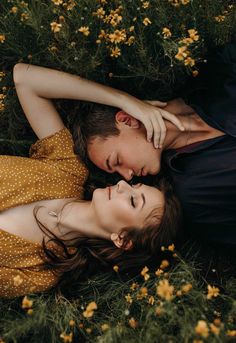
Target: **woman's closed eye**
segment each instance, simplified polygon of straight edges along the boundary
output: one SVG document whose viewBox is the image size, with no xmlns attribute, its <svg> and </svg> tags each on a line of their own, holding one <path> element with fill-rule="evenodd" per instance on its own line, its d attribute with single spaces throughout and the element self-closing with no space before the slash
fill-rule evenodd
<svg viewBox="0 0 236 343">
<path fill-rule="evenodd" d="M 132 207 L 136 208 L 134 207 L 136 207 L 135 200 L 133 196 L 132 197 L 131 195 L 130 200 Z"/>
</svg>

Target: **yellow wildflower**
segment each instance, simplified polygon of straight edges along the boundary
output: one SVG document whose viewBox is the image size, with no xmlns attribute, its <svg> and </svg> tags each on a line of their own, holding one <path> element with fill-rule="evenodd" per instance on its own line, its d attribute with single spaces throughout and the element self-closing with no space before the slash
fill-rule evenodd
<svg viewBox="0 0 236 343">
<path fill-rule="evenodd" d="M 0 35 L 0 43 L 4 43 L 5 39 L 6 39 L 5 35 L 1 34 L 3 35 Z"/>
<path fill-rule="evenodd" d="M 20 19 L 22 22 L 28 20 L 29 18 L 29 14 L 27 13 L 21 13 L 21 18 Z"/>
<path fill-rule="evenodd" d="M 86 328 L 85 331 L 89 334 L 91 334 L 92 330 L 91 328 Z"/>
<path fill-rule="evenodd" d="M 226 336 L 232 337 L 236 337 L 236 330 L 227 330 L 226 334 L 228 335 Z"/>
<path fill-rule="evenodd" d="M 224 21 L 225 20 L 225 16 L 223 15 L 218 15 L 220 16 L 215 16 L 214 18 L 216 22 L 220 22 L 219 23 Z"/>
<path fill-rule="evenodd" d="M 167 249 L 163 246 L 161 246 L 161 251 L 165 251 Z"/>
<path fill-rule="evenodd" d="M 148 273 L 149 269 L 146 265 L 142 270 L 140 274 L 143 276 L 145 281 L 147 281 L 150 277 L 150 275 Z"/>
<path fill-rule="evenodd" d="M 155 273 L 156 276 L 161 276 L 159 275 L 163 274 L 163 270 L 161 269 L 157 269 Z"/>
<path fill-rule="evenodd" d="M 191 0 L 181 0 L 181 4 L 183 5 L 187 5 L 190 1 Z"/>
<path fill-rule="evenodd" d="M 213 319 L 215 320 L 213 321 L 215 325 L 220 326 L 221 324 L 221 320 L 219 318 L 215 318 L 217 319 Z"/>
<path fill-rule="evenodd" d="M 162 31 L 162 33 L 164 37 L 164 39 L 171 37 L 172 33 L 171 32 L 168 28 L 164 27 Z"/>
<path fill-rule="evenodd" d="M 110 328 L 109 324 L 104 323 L 104 324 L 101 325 L 101 328 L 103 332 L 108 330 Z"/>
<path fill-rule="evenodd" d="M 114 43 L 119 43 L 123 41 L 125 41 L 126 37 L 126 35 L 125 30 L 115 30 L 114 33 L 109 34 L 108 36 L 111 42 Z"/>
<path fill-rule="evenodd" d="M 181 295 L 182 297 L 182 292 L 183 291 L 179 290 L 176 292 L 176 296 L 180 297 Z"/>
<path fill-rule="evenodd" d="M 167 268 L 169 265 L 169 261 L 167 260 L 162 260 L 160 267 L 161 270 L 162 268 L 162 270 Z"/>
<path fill-rule="evenodd" d="M 128 303 L 132 304 L 133 301 L 131 296 L 129 292 L 125 297 L 125 298 Z"/>
<path fill-rule="evenodd" d="M 130 26 L 129 31 L 132 32 L 134 31 L 135 27 L 134 26 Z"/>
<path fill-rule="evenodd" d="M 148 300 L 148 304 L 153 305 L 155 301 L 154 297 L 152 296 L 150 296 Z"/>
<path fill-rule="evenodd" d="M 65 20 L 64 16 L 60 15 L 62 16 L 59 16 L 59 20 L 60 22 L 64 22 Z"/>
<path fill-rule="evenodd" d="M 10 12 L 15 14 L 16 12 L 17 14 L 18 8 L 15 6 L 13 6 L 10 11 Z"/>
<path fill-rule="evenodd" d="M 47 49 L 52 53 L 54 53 L 58 52 L 58 48 L 56 46 L 52 46 Z"/>
<path fill-rule="evenodd" d="M 181 287 L 183 293 L 188 293 L 192 288 L 192 284 L 189 283 L 184 285 Z"/>
<path fill-rule="evenodd" d="M 172 244 L 168 246 L 168 250 L 170 251 L 174 251 L 175 250 L 175 246 L 176 245 Z"/>
<path fill-rule="evenodd" d="M 121 55 L 121 52 L 119 48 L 117 47 L 113 48 L 111 48 L 111 52 L 110 56 L 116 58 Z"/>
<path fill-rule="evenodd" d="M 52 0 L 52 2 L 56 5 L 61 5 L 63 2 L 63 0 Z"/>
<path fill-rule="evenodd" d="M 128 322 L 129 322 L 130 327 L 134 329 L 136 328 L 138 324 L 136 320 L 132 317 L 133 318 L 130 318 Z"/>
<path fill-rule="evenodd" d="M 113 270 L 117 273 L 119 270 L 119 268 L 116 264 L 114 267 L 113 265 Z"/>
<path fill-rule="evenodd" d="M 75 325 L 75 321 L 71 319 L 69 322 L 69 326 L 74 327 Z"/>
<path fill-rule="evenodd" d="M 189 36 L 192 40 L 197 41 L 199 40 L 199 36 L 197 30 L 193 29 L 190 29 L 188 30 Z"/>
<path fill-rule="evenodd" d="M 133 292 L 138 286 L 138 283 L 134 283 L 136 282 L 132 283 L 132 286 L 131 284 L 130 288 Z"/>
<path fill-rule="evenodd" d="M 135 41 L 135 37 L 134 36 L 130 36 L 126 42 L 125 43 L 126 45 L 131 46 L 134 42 Z"/>
<path fill-rule="evenodd" d="M 98 35 L 99 40 L 100 39 L 106 38 L 107 35 L 105 31 L 103 29 L 99 32 L 101 33 Z"/>
<path fill-rule="evenodd" d="M 23 1 L 21 1 L 20 4 L 22 7 L 27 8 L 29 4 Z"/>
<path fill-rule="evenodd" d="M 147 297 L 148 293 L 148 289 L 146 287 L 142 287 L 137 295 L 137 300 L 141 300 L 146 297 Z"/>
<path fill-rule="evenodd" d="M 185 59 L 188 56 L 189 52 L 187 49 L 187 46 L 183 46 L 178 48 L 178 52 L 175 56 L 176 59 L 180 60 L 180 61 Z"/>
<path fill-rule="evenodd" d="M 22 308 L 25 309 L 31 308 L 33 304 L 33 301 L 32 300 L 28 300 L 30 299 L 26 296 L 25 296 L 22 301 Z"/>
<path fill-rule="evenodd" d="M 150 19 L 146 17 L 146 18 L 143 19 L 143 24 L 146 26 L 150 25 L 152 23 Z"/>
<path fill-rule="evenodd" d="M 5 106 L 1 101 L 0 103 L 0 111 L 3 111 L 5 107 Z"/>
<path fill-rule="evenodd" d="M 182 43 L 188 46 L 189 45 L 195 41 L 191 38 L 189 37 L 185 38 L 184 38 L 179 42 Z"/>
<path fill-rule="evenodd" d="M 157 310 L 155 311 L 157 316 L 159 316 L 163 313 L 163 309 L 159 306 L 155 309 Z"/>
<path fill-rule="evenodd" d="M 28 309 L 27 312 L 28 315 L 32 315 L 33 313 L 33 309 Z"/>
<path fill-rule="evenodd" d="M 180 5 L 180 4 L 179 0 L 168 0 L 171 4 L 172 5 L 175 7 L 181 6 Z"/>
<path fill-rule="evenodd" d="M 207 299 L 213 299 L 211 298 L 216 297 L 218 296 L 220 291 L 219 288 L 218 288 L 214 286 L 208 285 L 208 290 Z"/>
<path fill-rule="evenodd" d="M 105 16 L 104 20 L 103 18 L 104 23 L 109 23 L 114 27 L 118 25 L 122 20 L 122 16 L 119 13 L 122 8 L 119 6 L 120 7 L 115 10 L 111 10 L 109 15 Z"/>
<path fill-rule="evenodd" d="M 167 301 L 169 301 L 173 298 L 174 286 L 170 285 L 168 280 L 166 279 L 162 279 L 164 280 L 160 280 L 158 285 L 157 288 L 157 293 L 159 296 Z"/>
<path fill-rule="evenodd" d="M 71 343 L 73 339 L 73 333 L 71 332 L 70 334 L 66 335 L 65 333 L 61 333 L 60 336 L 60 338 L 62 338 L 64 343 Z"/>
<path fill-rule="evenodd" d="M 0 78 L 2 78 L 6 76 L 6 73 L 2 72 L 0 72 Z"/>
<path fill-rule="evenodd" d="M 189 57 L 187 57 L 184 61 L 184 65 L 188 66 L 189 65 L 191 67 L 195 65 L 195 60 L 193 58 Z"/>
<path fill-rule="evenodd" d="M 210 329 L 212 333 L 218 336 L 220 332 L 220 328 L 213 324 L 208 325 L 210 326 Z"/>
<path fill-rule="evenodd" d="M 149 7 L 150 3 L 149 1 L 145 1 L 144 3 L 143 1 L 142 7 L 145 9 Z"/>
<path fill-rule="evenodd" d="M 18 286 L 22 284 L 23 280 L 20 276 L 21 275 L 18 275 L 13 278 L 14 286 L 18 287 Z M 0 98 L 1 100 L 1 96 Z"/>
<path fill-rule="evenodd" d="M 51 24 L 50 22 L 51 30 L 55 33 L 56 33 L 60 31 L 62 26 L 62 24 L 56 22 L 52 22 Z"/>
<path fill-rule="evenodd" d="M 90 34 L 89 27 L 88 26 L 84 27 L 86 26 L 82 26 L 77 30 L 82 33 L 84 34 L 82 35 L 88 36 Z"/>
<path fill-rule="evenodd" d="M 90 302 L 87 306 L 86 309 L 83 313 L 83 315 L 85 318 L 89 318 L 93 316 L 94 312 L 94 310 L 97 310 L 97 304 L 93 301 L 94 302 Z"/>
<path fill-rule="evenodd" d="M 76 5 L 75 1 L 73 0 L 69 0 L 68 3 L 64 3 L 63 6 L 66 7 L 66 10 L 69 11 L 73 9 Z"/>
<path fill-rule="evenodd" d="M 104 7 L 99 7 L 101 8 L 98 8 L 96 12 L 93 12 L 93 15 L 95 15 L 99 18 L 103 18 L 105 14 L 105 12 L 103 8 Z"/>
<path fill-rule="evenodd" d="M 197 334 L 205 338 L 207 338 L 209 334 L 209 329 L 207 323 L 203 320 L 199 320 L 196 326 L 195 325 L 195 330 L 196 334 Z"/>
</svg>

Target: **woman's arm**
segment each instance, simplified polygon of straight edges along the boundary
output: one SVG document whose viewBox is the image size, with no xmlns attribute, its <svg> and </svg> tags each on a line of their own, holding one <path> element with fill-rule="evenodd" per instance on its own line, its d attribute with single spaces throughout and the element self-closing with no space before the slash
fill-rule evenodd
<svg viewBox="0 0 236 343">
<path fill-rule="evenodd" d="M 15 65 L 13 74 L 17 92 L 21 105 L 30 124 L 38 137 L 42 138 L 56 132 L 64 127 L 63 123 L 51 100 L 56 98 L 67 99 L 74 99 L 99 103 L 120 108 L 142 122 L 147 130 L 147 136 L 151 139 L 154 131 L 154 142 L 159 144 L 163 142 L 165 133 L 165 127 L 162 116 L 171 121 L 181 129 L 182 125 L 175 116 L 163 110 L 136 98 L 122 91 L 93 82 L 71 74 L 47 68 L 20 63 Z M 155 106 L 165 106 L 165 103 L 158 102 Z"/>
</svg>

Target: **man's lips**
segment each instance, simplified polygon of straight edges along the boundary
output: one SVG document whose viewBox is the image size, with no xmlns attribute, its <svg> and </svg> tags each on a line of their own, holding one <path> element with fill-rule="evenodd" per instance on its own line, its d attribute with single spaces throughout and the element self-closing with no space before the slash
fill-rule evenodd
<svg viewBox="0 0 236 343">
<path fill-rule="evenodd" d="M 137 172 L 134 174 L 139 177 L 141 176 L 145 176 L 148 174 L 146 173 L 148 172 L 144 171 L 144 167 L 142 168 Z"/>
</svg>

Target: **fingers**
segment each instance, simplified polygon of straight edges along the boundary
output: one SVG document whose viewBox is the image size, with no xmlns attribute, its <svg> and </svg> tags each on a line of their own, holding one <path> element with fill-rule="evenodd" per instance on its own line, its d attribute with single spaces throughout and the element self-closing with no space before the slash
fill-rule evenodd
<svg viewBox="0 0 236 343">
<path fill-rule="evenodd" d="M 151 142 L 153 135 L 153 125 L 151 121 L 150 120 L 146 120 L 148 121 L 143 122 L 144 127 L 145 126 L 147 134 L 147 141 L 150 142 Z"/>
<path fill-rule="evenodd" d="M 163 102 L 156 100 L 144 100 L 144 102 L 148 103 L 154 106 L 161 107 L 165 107 L 167 104 L 167 102 Z"/>
<path fill-rule="evenodd" d="M 180 130 L 183 131 L 185 130 L 185 128 L 180 120 L 174 115 L 164 110 L 160 110 L 161 112 L 162 117 L 171 122 Z"/>
<path fill-rule="evenodd" d="M 156 141 L 154 145 L 157 148 L 162 148 L 166 135 L 166 127 L 163 119 L 160 114 L 160 117 L 159 115 L 158 120 L 160 128 L 159 142 Z M 157 144 L 158 142 L 158 146 Z"/>
<path fill-rule="evenodd" d="M 156 112 L 150 117 L 149 121 L 144 124 L 145 127 L 147 131 L 147 139 L 150 143 L 152 139 L 153 137 L 153 144 L 155 148 L 162 148 L 166 134 L 166 127 L 163 119 L 162 118 L 161 114 Z"/>
</svg>

